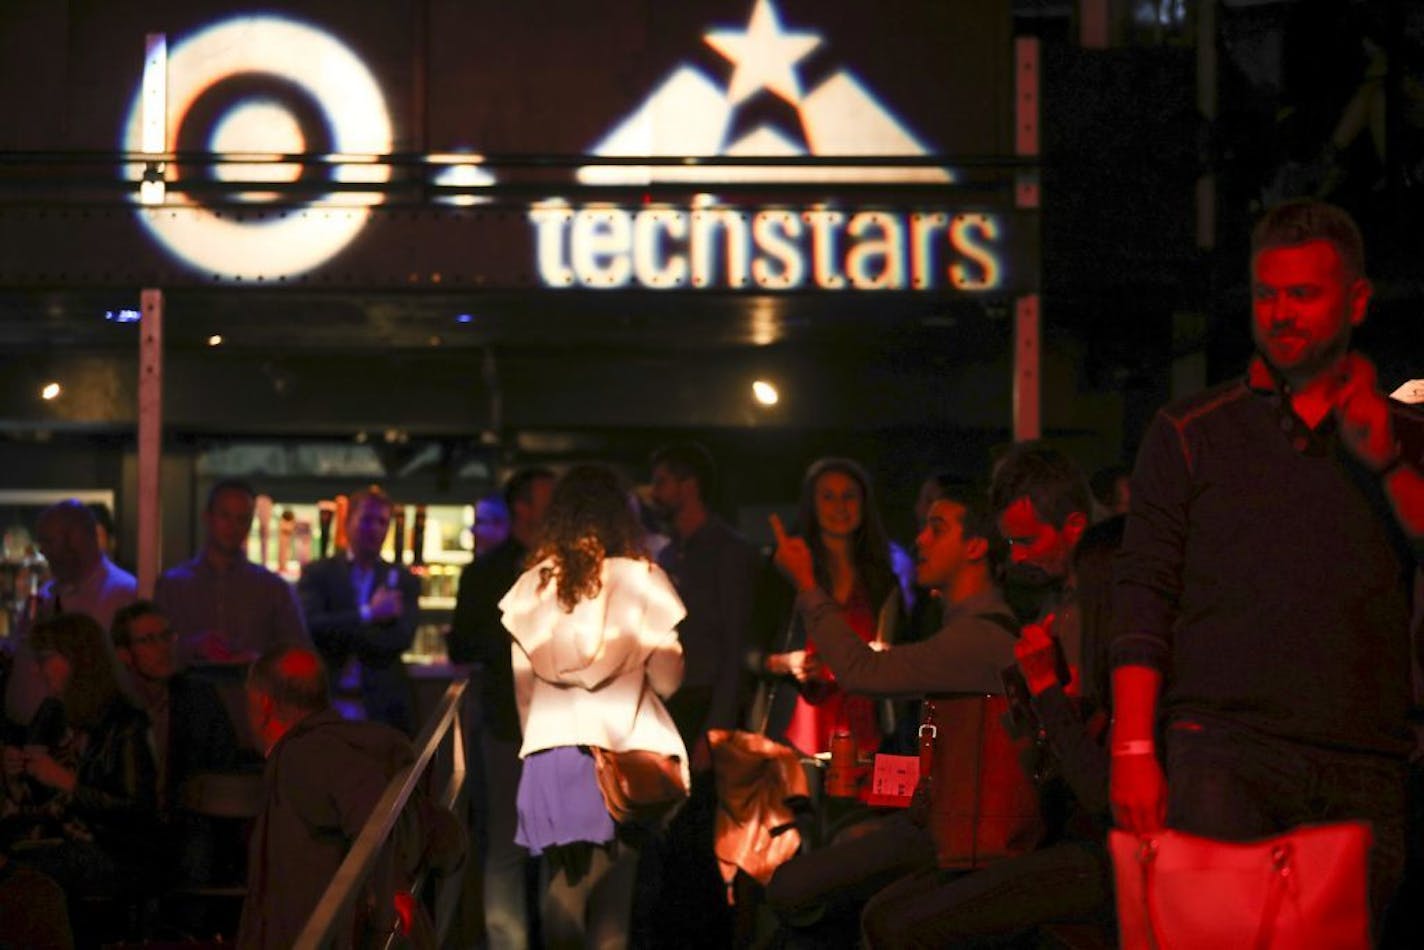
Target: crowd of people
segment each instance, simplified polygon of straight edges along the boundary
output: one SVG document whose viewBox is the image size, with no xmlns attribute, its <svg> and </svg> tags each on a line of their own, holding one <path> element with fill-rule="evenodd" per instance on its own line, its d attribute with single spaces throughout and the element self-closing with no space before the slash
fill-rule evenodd
<svg viewBox="0 0 1424 950">
<path fill-rule="evenodd" d="M 41 512 L 35 534 L 52 575 L 26 609 L 23 626 L 0 653 L 0 690 L 4 693 L 3 793 L 0 797 L 0 946 L 84 946 L 164 928 L 184 934 L 223 932 L 233 936 L 237 915 L 163 901 L 222 883 L 251 886 L 240 929 L 245 946 L 289 947 L 396 767 L 413 757 L 414 701 L 400 656 L 412 645 L 419 584 L 407 569 L 379 557 L 394 503 L 377 488 L 356 494 L 349 510 L 347 551 L 307 565 L 296 586 L 246 558 L 257 496 L 249 484 L 223 479 L 210 489 L 203 512 L 204 542 L 195 556 L 160 575 L 152 599 L 140 599 L 135 578 L 110 560 L 90 507 L 66 500 Z M 200 791 L 222 776 L 250 779 L 256 828 L 231 829 L 207 811 Z M 282 861 L 287 870 L 307 862 L 301 887 L 267 873 L 271 826 L 282 840 L 330 838 L 326 847 L 302 847 Z M 335 711 L 328 677 L 347 676 L 357 708 Z M 290 763 L 317 764 L 326 745 L 338 750 L 312 780 Z M 288 745 L 309 750 L 292 756 L 269 754 Z"/>
<path fill-rule="evenodd" d="M 475 676 L 477 803 L 470 815 L 487 947 L 859 946 L 1113 945 L 1115 921 L 1108 829 L 1151 834 L 1168 827 L 1224 841 L 1251 840 L 1319 821 L 1366 820 L 1373 831 L 1367 879 L 1374 939 L 1403 947 L 1418 939 L 1418 821 L 1413 640 L 1424 616 L 1424 414 L 1383 396 L 1368 360 L 1349 345 L 1371 298 L 1359 232 L 1344 212 L 1314 200 L 1274 208 L 1252 235 L 1253 356 L 1243 377 L 1159 410 L 1132 469 L 1110 466 L 1091 478 L 1050 443 L 1022 443 L 923 480 L 917 537 L 903 548 L 888 537 L 866 465 L 833 456 L 809 464 L 792 524 L 771 516 L 772 547 L 760 552 L 722 517 L 715 460 L 698 442 L 670 442 L 650 457 L 642 493 L 612 464 L 522 469 L 476 507 L 476 558 L 463 572 L 447 644 L 451 664 Z M 37 534 L 54 576 L 6 664 L 0 926 L 19 945 L 87 926 L 75 909 L 99 898 L 123 906 L 165 884 L 210 880 L 217 864 L 216 828 L 185 809 L 185 783 L 200 774 L 262 769 L 262 807 L 249 837 L 239 945 L 289 947 L 389 779 L 411 760 L 416 705 L 400 657 L 413 640 L 419 585 L 406 567 L 381 560 L 393 502 L 377 489 L 352 497 L 344 552 L 307 566 L 295 589 L 244 556 L 256 496 L 248 485 L 224 480 L 207 497 L 202 550 L 163 575 L 150 602 L 100 548 L 92 515 L 76 502 L 46 510 Z M 735 853 L 752 837 L 733 827 L 748 790 L 718 770 L 731 737 L 750 735 L 772 782 L 789 759 L 808 776 L 769 835 L 794 834 L 801 845 L 772 859 Z M 615 803 L 619 755 L 650 755 L 685 801 L 652 816 Z M 190 664 L 244 671 L 244 710 L 237 720 Z M 886 794 L 879 781 L 908 768 L 915 794 Z M 392 926 L 380 905 L 347 928 Z M 358 710 L 332 707 L 340 693 L 360 696 Z"/>
</svg>

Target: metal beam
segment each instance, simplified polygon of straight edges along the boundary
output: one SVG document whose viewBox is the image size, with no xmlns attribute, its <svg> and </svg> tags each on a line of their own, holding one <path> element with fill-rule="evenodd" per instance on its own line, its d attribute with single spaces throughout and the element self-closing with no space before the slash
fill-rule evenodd
<svg viewBox="0 0 1424 950">
<path fill-rule="evenodd" d="M 140 597 L 151 597 L 161 561 L 161 481 L 163 406 L 163 291 L 149 288 L 141 291 L 140 348 L 138 392 L 138 577 Z"/>
</svg>

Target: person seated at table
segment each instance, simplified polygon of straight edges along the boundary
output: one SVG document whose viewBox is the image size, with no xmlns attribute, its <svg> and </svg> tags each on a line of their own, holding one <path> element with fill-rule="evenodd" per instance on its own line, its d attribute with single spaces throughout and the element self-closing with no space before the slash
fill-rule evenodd
<svg viewBox="0 0 1424 950">
<path fill-rule="evenodd" d="M 139 601 L 120 610 L 115 617 L 112 634 L 115 651 L 149 717 L 155 742 L 160 808 L 167 822 L 176 863 L 173 869 L 179 881 L 205 883 L 212 878 L 216 844 L 213 823 L 181 809 L 183 784 L 201 773 L 232 771 L 237 766 L 238 747 L 234 726 L 213 684 L 192 673 L 178 670 L 175 633 L 164 615 L 152 601 Z"/>
<path fill-rule="evenodd" d="M 62 720 L 52 732 L 59 737 L 50 744 L 7 745 L 3 751 L 3 769 L 8 787 L 25 786 L 34 793 L 20 819 L 29 823 L 21 836 L 46 843 L 16 850 L 15 859 L 52 877 L 65 888 L 72 907 L 79 896 L 129 896 L 152 877 L 152 861 L 156 857 L 158 782 L 147 715 L 123 695 L 103 630 L 89 615 L 61 614 L 36 624 L 30 635 L 47 690 L 47 709 L 62 709 Z"/>
<path fill-rule="evenodd" d="M 862 640 L 816 575 L 812 551 L 806 538 L 787 534 L 778 517 L 771 520 L 777 544 L 774 561 L 797 591 L 796 609 L 812 643 L 843 689 L 856 696 L 982 695 L 1003 693 L 1000 671 L 1013 663 L 1017 625 L 994 580 L 998 552 L 997 533 L 983 501 L 966 494 L 957 497 L 946 495 L 932 503 L 917 541 L 917 582 L 943 600 L 943 627 L 927 640 L 878 651 Z M 792 859 L 778 869 L 767 887 L 767 902 L 787 919 L 800 922 L 824 902 L 843 912 L 855 908 L 893 880 L 937 866 L 936 844 L 930 829 L 899 812 L 867 823 L 858 833 Z"/>
</svg>

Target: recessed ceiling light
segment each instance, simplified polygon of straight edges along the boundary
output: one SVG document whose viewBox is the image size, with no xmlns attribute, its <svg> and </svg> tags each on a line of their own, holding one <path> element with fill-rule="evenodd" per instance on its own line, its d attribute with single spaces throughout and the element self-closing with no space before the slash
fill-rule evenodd
<svg viewBox="0 0 1424 950">
<path fill-rule="evenodd" d="M 62 388 L 60 384 L 52 381 L 44 385 L 40 393 L 42 399 L 49 401 L 53 400 L 60 396 L 62 392 Z"/>
<path fill-rule="evenodd" d="M 753 396 L 757 403 L 763 406 L 775 406 L 779 401 L 779 393 L 775 385 L 765 380 L 755 380 L 752 385 Z"/>
<path fill-rule="evenodd" d="M 223 344 L 224 340 L 223 336 L 220 334 L 211 334 L 207 340 L 207 345 L 211 347 L 219 346 Z"/>
</svg>

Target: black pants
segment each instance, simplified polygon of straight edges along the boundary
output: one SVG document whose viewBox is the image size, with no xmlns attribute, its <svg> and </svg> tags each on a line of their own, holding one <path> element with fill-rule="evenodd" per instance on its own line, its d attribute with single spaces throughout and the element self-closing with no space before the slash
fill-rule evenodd
<svg viewBox="0 0 1424 950">
<path fill-rule="evenodd" d="M 1369 893 L 1377 934 L 1385 911 L 1402 878 L 1405 858 L 1405 762 L 1373 753 L 1335 750 L 1294 742 L 1215 722 L 1178 719 L 1169 726 L 1167 738 L 1168 825 L 1174 829 L 1225 840 L 1247 840 L 1275 834 L 1303 824 L 1355 819 L 1368 820 L 1373 825 L 1374 841 L 1369 864 Z"/>
<path fill-rule="evenodd" d="M 866 822 L 841 839 L 823 848 L 796 856 L 778 868 L 767 887 L 767 902 L 780 914 L 793 916 L 831 899 L 848 902 L 864 902 L 882 888 L 905 875 L 936 866 L 934 844 L 927 831 L 911 822 L 903 812 Z"/>
<path fill-rule="evenodd" d="M 974 872 L 925 870 L 896 882 L 874 896 L 861 915 L 864 944 L 872 948 L 936 948 L 991 945 L 995 939 L 1008 940 L 1037 925 L 1049 922 L 1110 921 L 1112 912 L 1111 872 L 1104 848 L 1098 843 L 1065 841 L 1022 856 L 1000 861 Z"/>
</svg>

